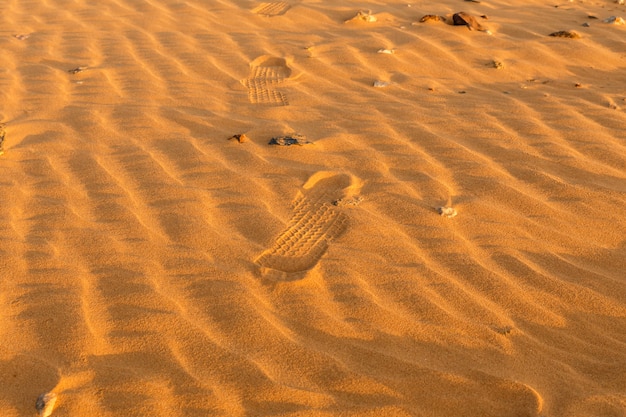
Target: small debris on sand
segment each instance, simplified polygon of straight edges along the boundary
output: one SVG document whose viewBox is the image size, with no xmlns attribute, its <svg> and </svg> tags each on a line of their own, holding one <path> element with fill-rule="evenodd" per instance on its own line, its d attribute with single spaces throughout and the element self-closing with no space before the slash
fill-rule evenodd
<svg viewBox="0 0 626 417">
<path fill-rule="evenodd" d="M 269 142 L 269 145 L 288 146 L 295 145 L 299 145 L 301 146 L 306 144 L 310 144 L 313 142 L 308 141 L 304 135 L 298 134 L 291 134 L 293 135 L 281 136 L 272 138 Z"/>
<path fill-rule="evenodd" d="M 338 199 L 333 201 L 332 204 L 339 207 L 348 206 L 356 206 L 360 204 L 363 200 L 363 197 L 359 196 L 354 196 L 356 197 L 344 198 Z"/>
<path fill-rule="evenodd" d="M 4 153 L 3 144 L 6 132 L 5 133 L 4 127 L 5 125 L 0 123 L 0 155 L 3 155 Z"/>
<path fill-rule="evenodd" d="M 371 10 L 361 10 L 357 12 L 357 13 L 354 17 L 349 19 L 345 21 L 345 23 L 357 21 L 370 22 L 376 22 L 377 18 L 373 15 L 372 16 Z"/>
<path fill-rule="evenodd" d="M 435 22 L 440 21 L 445 22 L 446 20 L 446 18 L 442 16 L 429 14 L 424 16 L 420 19 L 420 22 L 434 21 Z"/>
<path fill-rule="evenodd" d="M 493 60 L 491 64 L 493 68 L 498 69 L 502 69 L 504 68 L 504 64 L 500 61 L 496 60 Z"/>
<path fill-rule="evenodd" d="M 514 328 L 511 326 L 506 326 L 500 327 L 492 326 L 493 330 L 498 333 L 505 336 L 510 335 Z"/>
<path fill-rule="evenodd" d="M 57 399 L 57 395 L 53 393 L 44 393 L 39 396 L 36 401 L 35 407 L 39 416 L 43 417 L 47 417 L 51 415 L 56 401 Z"/>
<path fill-rule="evenodd" d="M 68 70 L 68 73 L 72 74 L 76 74 L 84 71 L 89 67 L 84 67 L 80 66 L 82 67 L 77 67 L 73 69 Z"/>
<path fill-rule="evenodd" d="M 232 136 L 227 140 L 236 140 L 240 143 L 243 143 L 248 141 L 249 140 L 247 136 L 244 134 L 237 134 Z"/>
<path fill-rule="evenodd" d="M 383 88 L 388 86 L 391 85 L 391 82 L 384 81 L 378 80 L 373 82 L 373 87 L 379 88 Z"/>
<path fill-rule="evenodd" d="M 454 208 L 450 207 L 441 207 L 437 208 L 437 210 L 440 215 L 445 217 L 450 218 L 457 216 L 457 212 Z"/>
<path fill-rule="evenodd" d="M 550 34 L 551 35 L 548 36 L 565 38 L 578 39 L 582 37 L 577 33 L 573 31 L 558 31 Z"/>
<path fill-rule="evenodd" d="M 616 16 L 612 16 L 608 18 L 603 20 L 604 23 L 612 24 L 617 25 L 625 25 L 626 23 L 626 21 L 621 17 Z"/>
<path fill-rule="evenodd" d="M 32 34 L 14 34 L 13 37 L 19 40 L 24 40 L 28 39 L 31 35 Z"/>
<path fill-rule="evenodd" d="M 393 49 L 388 49 L 382 48 L 377 51 L 377 53 L 382 54 L 394 54 L 395 52 L 395 50 Z"/>
</svg>

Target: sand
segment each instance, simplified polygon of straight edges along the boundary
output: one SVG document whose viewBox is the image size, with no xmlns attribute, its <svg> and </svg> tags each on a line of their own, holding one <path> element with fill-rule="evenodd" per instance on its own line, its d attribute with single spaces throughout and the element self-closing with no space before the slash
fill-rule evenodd
<svg viewBox="0 0 626 417">
<path fill-rule="evenodd" d="M 42 393 L 58 395 L 52 416 L 544 416 L 626 416 L 626 52 L 626 26 L 602 22 L 611 16 L 626 17 L 626 7 L 609 0 L 438 2 L 297 0 L 265 3 L 249 0 L 4 0 L 0 6 L 0 123 L 5 123 L 4 155 L 0 156 L 0 411 L 3 417 L 36 416 L 35 402 Z M 451 25 L 451 16 L 461 10 L 475 17 L 489 32 Z M 303 146 L 271 146 L 272 137 L 307 138 Z M 576 31 L 578 39 L 548 36 L 557 31 Z M 447 21 L 419 21 L 426 14 L 447 17 Z M 442 206 L 457 210 L 454 218 L 439 215 Z M 352 19 L 360 10 L 376 19 Z M 246 141 L 227 139 L 244 133 Z"/>
</svg>

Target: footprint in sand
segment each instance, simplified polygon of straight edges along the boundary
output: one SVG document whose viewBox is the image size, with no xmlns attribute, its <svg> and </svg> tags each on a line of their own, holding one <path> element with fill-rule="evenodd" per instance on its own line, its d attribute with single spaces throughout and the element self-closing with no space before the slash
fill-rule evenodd
<svg viewBox="0 0 626 417">
<path fill-rule="evenodd" d="M 284 82 L 291 74 L 291 70 L 287 65 L 285 59 L 268 56 L 262 56 L 251 62 L 251 72 L 249 77 L 241 81 L 243 85 L 248 88 L 248 94 L 250 102 L 255 104 L 278 105 L 289 105 L 285 94 L 275 89 L 277 85 Z"/>
<path fill-rule="evenodd" d="M 324 255 L 331 241 L 341 235 L 347 227 L 348 219 L 342 207 L 332 203 L 344 198 L 349 197 L 355 193 L 356 187 L 353 180 L 349 175 L 326 172 L 320 172 L 313 175 L 305 184 L 293 203 L 293 214 L 287 227 L 276 239 L 272 247 L 261 254 L 255 261 L 259 266 L 263 277 L 275 280 L 290 281 L 303 278 L 308 270 L 312 269 Z"/>
<path fill-rule="evenodd" d="M 284 2 L 266 2 L 262 3 L 253 9 L 252 12 L 260 15 L 267 16 L 276 16 L 285 14 L 291 7 L 288 3 Z"/>
</svg>

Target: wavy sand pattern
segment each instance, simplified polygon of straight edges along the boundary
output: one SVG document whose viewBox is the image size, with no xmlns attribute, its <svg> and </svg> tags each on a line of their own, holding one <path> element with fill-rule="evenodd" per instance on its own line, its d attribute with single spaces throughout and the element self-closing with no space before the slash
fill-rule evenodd
<svg viewBox="0 0 626 417">
<path fill-rule="evenodd" d="M 0 165 L 0 402 L 3 417 L 33 416 L 37 398 L 46 392 L 58 395 L 52 416 L 528 416 L 623 416 L 626 408 L 626 135 L 626 66 L 623 43 L 626 27 L 601 22 L 611 16 L 626 16 L 626 7 L 611 1 L 562 3 L 485 1 L 343 3 L 324 0 L 289 2 L 155 0 L 6 0 L 0 14 L 0 118 L 5 134 Z M 438 22 L 418 22 L 426 14 L 449 16 L 461 10 L 478 17 L 492 35 Z M 295 132 L 306 136 L 311 146 L 268 147 L 269 138 Z M 377 21 L 344 23 L 362 9 L 371 9 Z M 459 214 L 450 220 L 436 213 L 439 206 L 453 206 Z M 359 206 L 332 205 L 333 200 L 362 196 Z M 549 33 L 575 29 L 580 39 L 554 38 Z M 244 132 L 250 141 L 239 143 L 225 139 Z M 384 88 L 371 87 L 376 79 L 390 83 Z M 396 53 L 376 54 L 383 47 Z"/>
</svg>

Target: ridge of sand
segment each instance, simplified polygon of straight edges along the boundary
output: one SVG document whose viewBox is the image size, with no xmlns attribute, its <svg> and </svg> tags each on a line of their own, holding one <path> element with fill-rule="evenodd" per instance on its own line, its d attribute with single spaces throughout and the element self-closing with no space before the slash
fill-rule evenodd
<svg viewBox="0 0 626 417">
<path fill-rule="evenodd" d="M 626 16 L 626 8 L 611 1 L 582 2 L 501 1 L 381 2 L 186 0 L 6 0 L 0 14 L 0 119 L 6 133 L 0 165 L 0 409 L 5 417 L 34 416 L 36 398 L 49 391 L 59 395 L 52 416 L 555 416 L 623 416 L 626 409 L 626 187 L 624 26 L 602 23 L 609 16 Z M 441 22 L 418 22 L 426 14 L 449 16 L 461 10 L 476 17 L 493 35 Z M 272 136 L 303 134 L 311 144 L 285 147 L 267 145 Z M 377 21 L 344 21 L 369 8 Z M 459 214 L 450 220 L 437 214 L 437 207 L 453 206 Z M 552 38 L 550 32 L 575 30 L 580 39 Z M 242 132 L 250 139 L 243 143 L 226 139 Z"/>
</svg>

